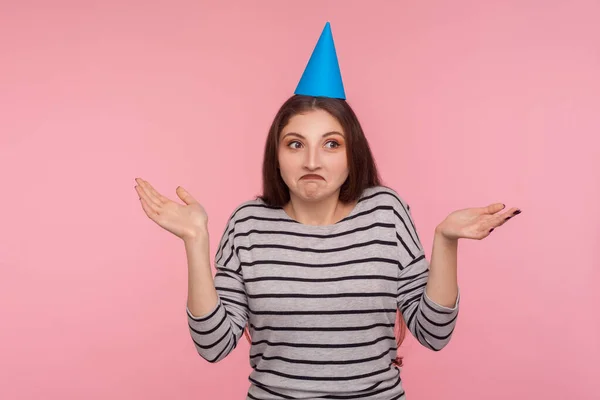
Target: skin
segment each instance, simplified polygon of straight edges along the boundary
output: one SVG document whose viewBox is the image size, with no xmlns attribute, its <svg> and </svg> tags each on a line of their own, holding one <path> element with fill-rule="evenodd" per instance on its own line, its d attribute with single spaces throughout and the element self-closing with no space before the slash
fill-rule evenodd
<svg viewBox="0 0 600 400">
<path fill-rule="evenodd" d="M 324 110 L 315 110 L 293 116 L 280 134 L 278 157 L 280 173 L 290 192 L 290 202 L 283 207 L 288 214 L 299 222 L 310 225 L 325 225 L 332 224 L 342 219 L 352 210 L 356 203 L 350 204 L 345 204 L 339 201 L 340 188 L 348 176 L 347 150 L 344 131 L 339 122 L 332 116 Z"/>
</svg>

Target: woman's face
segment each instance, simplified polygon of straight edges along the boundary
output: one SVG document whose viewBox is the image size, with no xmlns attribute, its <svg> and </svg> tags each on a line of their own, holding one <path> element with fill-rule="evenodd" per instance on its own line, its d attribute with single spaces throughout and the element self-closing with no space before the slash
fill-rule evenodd
<svg viewBox="0 0 600 400">
<path fill-rule="evenodd" d="M 278 158 L 281 176 L 288 187 L 291 195 L 307 201 L 316 201 L 337 193 L 349 174 L 347 159 L 345 135 L 339 122 L 326 111 L 318 109 L 293 116 L 281 132 L 278 150 Z"/>
</svg>

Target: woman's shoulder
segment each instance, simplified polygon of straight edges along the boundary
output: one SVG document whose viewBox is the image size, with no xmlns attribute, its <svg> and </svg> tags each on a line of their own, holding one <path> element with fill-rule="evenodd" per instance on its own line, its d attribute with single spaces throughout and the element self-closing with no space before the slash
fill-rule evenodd
<svg viewBox="0 0 600 400">
<path fill-rule="evenodd" d="M 400 195 L 398 191 L 388 186 L 382 185 L 366 188 L 361 197 L 361 201 L 365 201 L 373 204 L 374 205 L 378 205 L 391 206 L 398 210 L 404 209 L 408 210 L 409 208 L 408 204 L 404 197 Z"/>
<path fill-rule="evenodd" d="M 253 197 L 255 198 L 248 199 L 241 202 L 233 209 L 230 215 L 230 221 L 233 222 L 249 218 L 250 217 L 270 217 L 280 209 L 280 207 L 275 207 L 267 205 L 260 197 Z"/>
</svg>

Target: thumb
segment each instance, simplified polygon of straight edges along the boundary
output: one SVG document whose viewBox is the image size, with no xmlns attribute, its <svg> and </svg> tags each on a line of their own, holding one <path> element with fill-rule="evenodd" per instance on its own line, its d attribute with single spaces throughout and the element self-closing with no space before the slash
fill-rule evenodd
<svg viewBox="0 0 600 400">
<path fill-rule="evenodd" d="M 182 201 L 188 205 L 192 204 L 197 202 L 183 187 L 179 186 L 176 188 L 176 192 L 178 196 Z"/>
<path fill-rule="evenodd" d="M 505 208 L 505 204 L 501 203 L 493 203 L 495 204 L 488 205 L 488 206 L 484 208 L 485 212 L 490 214 L 494 214 L 504 209 Z"/>
</svg>

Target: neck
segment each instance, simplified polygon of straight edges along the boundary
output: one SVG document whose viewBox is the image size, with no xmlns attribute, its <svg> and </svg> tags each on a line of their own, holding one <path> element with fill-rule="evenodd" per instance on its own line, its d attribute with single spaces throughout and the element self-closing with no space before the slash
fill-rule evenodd
<svg viewBox="0 0 600 400">
<path fill-rule="evenodd" d="M 325 199 L 313 202 L 307 202 L 290 194 L 290 202 L 283 207 L 287 214 L 292 218 L 300 223 L 308 225 L 326 225 L 333 224 L 344 218 L 349 213 L 349 205 L 342 204 L 339 200 L 339 192 L 336 192 L 335 194 Z"/>
</svg>

